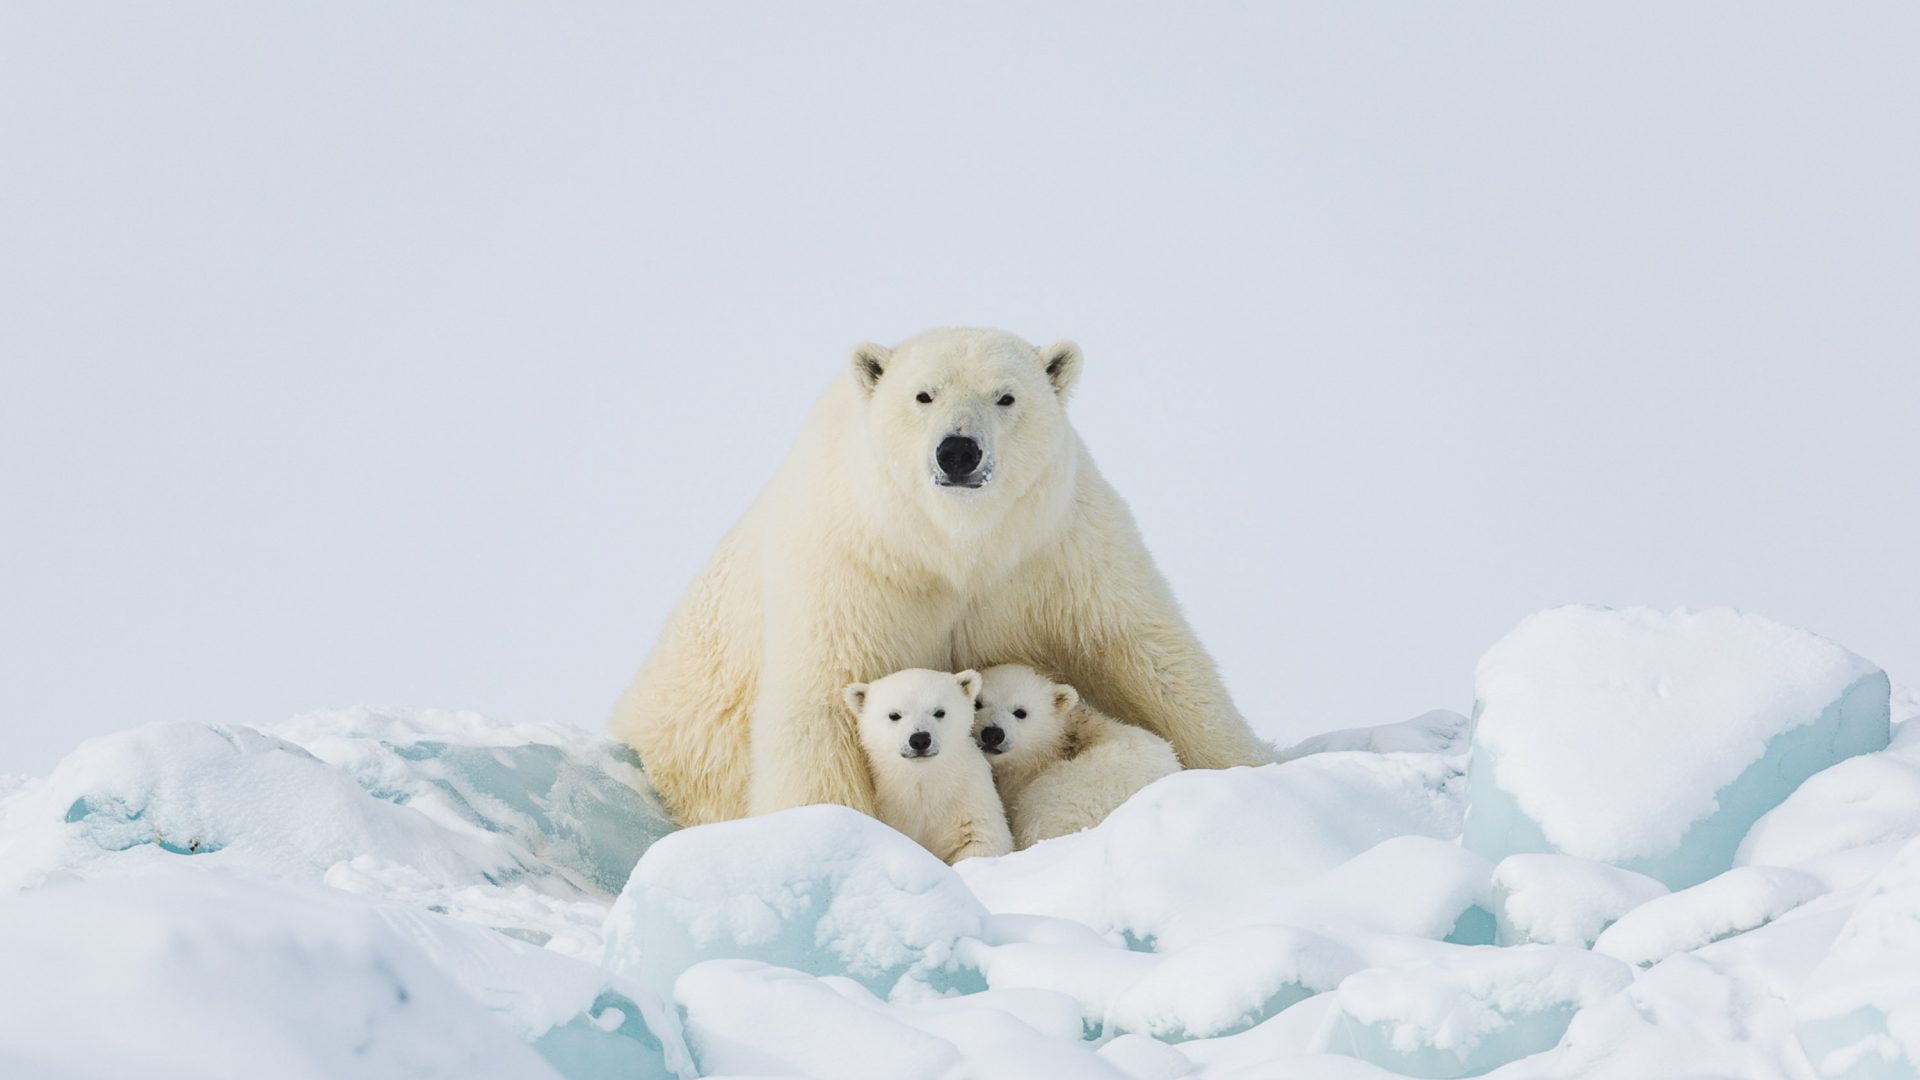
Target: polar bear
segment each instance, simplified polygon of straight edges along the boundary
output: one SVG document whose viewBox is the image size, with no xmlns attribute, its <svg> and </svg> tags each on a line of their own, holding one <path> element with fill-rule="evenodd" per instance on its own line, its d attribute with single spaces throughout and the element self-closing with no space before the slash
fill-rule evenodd
<svg viewBox="0 0 1920 1080">
<path fill-rule="evenodd" d="M 670 814 L 686 825 L 823 801 L 873 812 L 873 791 L 853 720 L 842 707 L 841 688 L 911 666 L 953 671 L 1020 659 L 1085 687 L 1097 707 L 1128 718 L 1170 741 L 1185 767 L 1214 768 L 1271 761 L 1274 753 L 1251 733 L 1150 557 L 1129 513 L 1067 421 L 1066 403 L 1083 366 L 1081 350 L 1065 341 L 1039 349 L 1000 330 L 940 329 L 894 346 L 862 345 L 813 411 L 782 467 L 726 536 L 674 611 L 611 720 L 612 733 L 633 746 Z"/>
<path fill-rule="evenodd" d="M 1181 770 L 1172 746 L 1155 734 L 1106 716 L 1085 703 L 1073 686 L 1052 681 L 1026 665 L 1004 664 L 986 669 L 975 705 L 975 738 L 988 759 L 1018 848 L 1097 825 L 1115 808 L 1152 782 Z"/>
<path fill-rule="evenodd" d="M 973 741 L 974 701 L 983 683 L 980 674 L 970 670 L 954 674 L 923 669 L 906 669 L 870 683 L 854 683 L 845 688 L 845 702 L 856 718 L 875 791 L 875 816 L 951 864 L 967 857 L 1003 855 L 1013 850 L 1013 840 L 990 766 Z"/>
</svg>

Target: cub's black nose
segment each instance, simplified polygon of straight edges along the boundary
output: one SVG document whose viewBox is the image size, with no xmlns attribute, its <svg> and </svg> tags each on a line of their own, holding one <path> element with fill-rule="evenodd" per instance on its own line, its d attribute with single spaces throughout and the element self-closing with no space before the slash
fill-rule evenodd
<svg viewBox="0 0 1920 1080">
<path fill-rule="evenodd" d="M 971 476 L 979 467 L 983 456 L 979 445 L 973 438 L 951 434 L 942 440 L 936 451 L 936 464 L 949 479 L 958 480 Z"/>
<path fill-rule="evenodd" d="M 932 740 L 929 732 L 915 732 L 908 738 L 908 744 L 913 750 L 922 751 L 929 749 Z"/>
<path fill-rule="evenodd" d="M 983 746 L 990 747 L 998 746 L 1004 741 L 1005 733 L 1003 729 L 998 726 L 987 726 L 980 733 L 980 740 Z"/>
</svg>

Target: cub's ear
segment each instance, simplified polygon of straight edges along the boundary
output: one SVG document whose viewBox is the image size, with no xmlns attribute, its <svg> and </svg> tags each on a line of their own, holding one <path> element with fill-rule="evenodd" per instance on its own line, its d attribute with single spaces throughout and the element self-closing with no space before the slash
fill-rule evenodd
<svg viewBox="0 0 1920 1080">
<path fill-rule="evenodd" d="M 1054 708 L 1057 715 L 1069 712 L 1079 704 L 1080 696 L 1075 688 L 1069 684 L 1057 683 L 1053 687 L 1053 694 Z"/>
<path fill-rule="evenodd" d="M 982 676 L 976 671 L 970 669 L 959 673 L 955 676 L 964 694 L 970 702 L 977 699 L 982 686 Z"/>
<path fill-rule="evenodd" d="M 851 353 L 851 370 L 856 383 L 866 394 L 871 395 L 890 360 L 891 350 L 879 345 L 868 342 L 856 346 Z"/>
<path fill-rule="evenodd" d="M 1057 395 L 1064 400 L 1079 375 L 1082 365 L 1082 354 L 1080 348 L 1072 341 L 1059 341 L 1039 351 L 1039 356 L 1045 372 Z"/>
<path fill-rule="evenodd" d="M 854 683 L 847 686 L 844 691 L 844 700 L 853 713 L 857 716 L 863 713 L 869 687 L 866 683 Z"/>
</svg>

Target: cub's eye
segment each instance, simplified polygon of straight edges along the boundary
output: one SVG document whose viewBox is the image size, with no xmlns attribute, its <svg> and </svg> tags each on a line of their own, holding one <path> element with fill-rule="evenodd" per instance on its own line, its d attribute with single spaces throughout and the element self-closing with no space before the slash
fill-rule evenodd
<svg viewBox="0 0 1920 1080">
<path fill-rule="evenodd" d="M 975 710 L 978 711 L 984 708 L 982 701 L 977 698 L 974 703 Z"/>
<path fill-rule="evenodd" d="M 892 721 L 899 721 L 901 718 L 901 714 L 897 712 L 889 713 L 889 719 Z"/>
<path fill-rule="evenodd" d="M 1012 715 L 1017 719 L 1024 719 L 1028 716 L 1026 710 L 1022 709 L 1014 709 Z"/>
<path fill-rule="evenodd" d="M 937 719 L 944 718 L 946 712 L 942 709 L 938 709 L 934 711 L 933 716 Z"/>
<path fill-rule="evenodd" d="M 1001 397 L 997 403 L 1000 407 L 1005 407 L 1012 406 L 1015 402 L 1014 395 L 1008 394 Z"/>
<path fill-rule="evenodd" d="M 930 403 L 933 399 L 932 394 L 927 391 L 922 391 L 916 395 L 916 400 L 920 403 L 925 404 Z"/>
</svg>

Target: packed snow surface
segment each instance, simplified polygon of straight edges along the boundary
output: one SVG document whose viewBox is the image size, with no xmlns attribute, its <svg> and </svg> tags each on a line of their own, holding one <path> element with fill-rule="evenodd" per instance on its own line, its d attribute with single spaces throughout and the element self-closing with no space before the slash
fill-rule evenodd
<svg viewBox="0 0 1920 1080">
<path fill-rule="evenodd" d="M 1381 1078 L 1920 1078 L 1920 728 L 1889 733 L 1886 677 L 1835 645 L 1749 615 L 1560 610 L 1529 618 L 1481 663 L 1477 729 L 1451 712 L 1316 738 L 1291 748 L 1284 765 L 1176 774 L 1145 789 L 1094 830 L 951 868 L 879 822 L 836 806 L 675 831 L 629 752 L 597 734 L 433 710 L 342 710 L 263 728 L 157 725 L 83 743 L 47 777 L 0 783 L 0 1076 L 29 1078 L 196 1077 L 688 1078 L 705 1075 L 899 1080 Z"/>
</svg>

